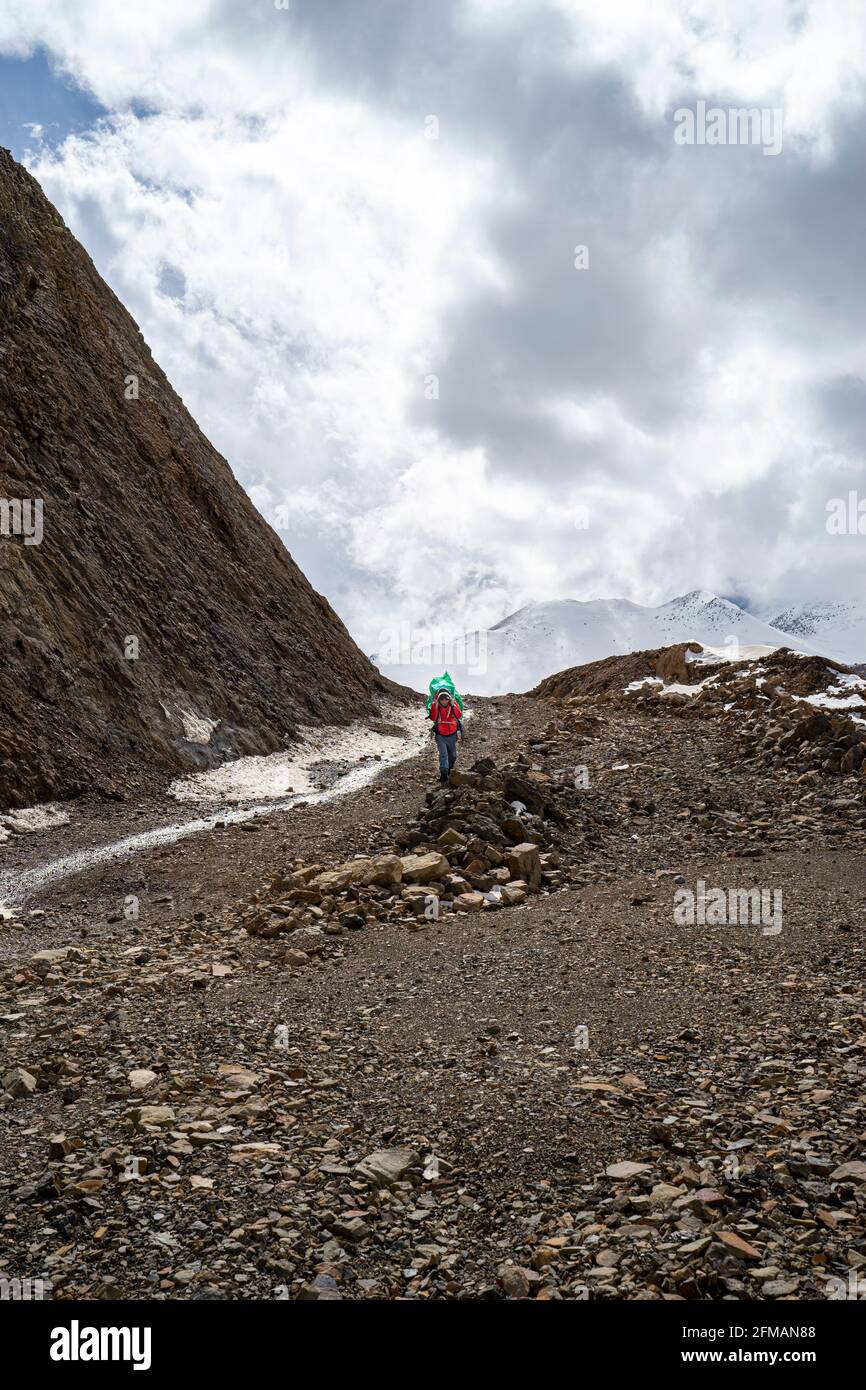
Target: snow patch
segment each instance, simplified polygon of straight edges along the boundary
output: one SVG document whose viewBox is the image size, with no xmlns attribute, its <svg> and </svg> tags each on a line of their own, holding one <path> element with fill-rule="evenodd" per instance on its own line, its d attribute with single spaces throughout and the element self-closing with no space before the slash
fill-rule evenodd
<svg viewBox="0 0 866 1390">
<path fill-rule="evenodd" d="M 767 657 L 784 645 L 780 643 L 773 645 L 762 643 L 738 643 L 722 645 L 702 644 L 702 650 L 699 654 L 686 650 L 685 658 L 686 664 L 713 664 L 723 661 L 732 663 L 742 661 L 752 661 Z M 801 656 L 807 653 L 796 653 Z"/>
<path fill-rule="evenodd" d="M 669 695 L 683 694 L 691 696 L 697 694 L 707 686 L 715 683 L 717 677 L 713 675 L 698 683 L 691 685 L 675 682 L 665 684 L 661 677 L 649 676 L 632 682 L 624 688 L 624 693 L 631 693 L 646 687 L 660 687 L 657 692 L 660 699 Z"/>
<path fill-rule="evenodd" d="M 701 682 L 694 685 L 689 685 L 677 682 L 673 682 L 663 686 L 665 687 L 659 692 L 660 697 L 676 694 L 681 694 L 691 696 L 697 694 L 703 689 L 706 682 Z"/>
<path fill-rule="evenodd" d="M 184 731 L 184 736 L 188 742 L 204 745 L 209 744 L 211 736 L 218 724 L 219 720 L 212 720 L 189 711 L 181 710 L 179 712 Z"/>
<path fill-rule="evenodd" d="M 624 689 L 624 693 L 630 693 L 648 686 L 662 686 L 664 683 L 660 677 L 654 676 L 647 676 L 631 682 Z"/>
<path fill-rule="evenodd" d="M 841 710 L 850 709 L 863 710 L 866 706 L 866 700 L 861 692 L 866 691 L 866 681 L 861 677 L 853 673 L 837 673 L 825 691 L 801 697 L 804 701 L 817 708 Z"/>
<path fill-rule="evenodd" d="M 429 737 L 429 731 L 417 709 L 399 708 L 388 713 L 387 724 L 394 726 L 394 732 L 382 732 L 360 722 L 348 727 L 331 726 L 302 728 L 298 742 L 289 749 L 270 755 L 244 757 L 203 772 L 177 779 L 168 789 L 175 800 L 200 804 L 218 803 L 233 805 L 240 803 L 291 796 L 308 798 L 317 792 L 313 771 L 318 763 L 352 764 L 352 768 L 340 780 L 340 785 L 347 790 L 346 778 L 354 778 L 360 786 L 382 768 L 393 764 L 421 749 Z"/>
<path fill-rule="evenodd" d="M 818 708 L 842 710 L 847 709 L 856 709 L 860 710 L 864 708 L 864 700 L 857 694 L 844 695 L 828 691 L 814 694 L 804 697 L 806 702 Z"/>
<path fill-rule="evenodd" d="M 70 819 L 69 812 L 56 803 L 49 803 L 0 814 L 0 830 L 8 833 L 1 838 L 8 838 L 9 833 L 20 834 L 31 833 L 48 829 L 68 823 Z"/>
</svg>

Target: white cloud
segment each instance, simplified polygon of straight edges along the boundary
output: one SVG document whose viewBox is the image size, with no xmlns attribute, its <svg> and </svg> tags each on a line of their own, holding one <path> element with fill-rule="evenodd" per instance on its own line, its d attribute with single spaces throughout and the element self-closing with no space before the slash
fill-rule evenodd
<svg viewBox="0 0 866 1390">
<path fill-rule="evenodd" d="M 400 477 L 427 446 L 406 420 L 407 401 L 423 392 L 424 375 L 437 364 L 437 318 L 467 278 L 484 275 L 483 256 L 469 213 L 485 195 L 489 175 L 478 161 L 440 160 L 421 132 L 388 125 L 358 109 L 306 100 L 250 131 L 246 122 L 227 117 L 128 114 L 108 122 L 94 136 L 68 139 L 56 153 L 41 151 L 31 167 L 48 194 L 96 258 L 99 268 L 141 325 L 157 359 L 207 432 L 246 483 L 265 481 L 275 504 L 303 511 L 304 490 L 316 486 L 332 520 L 341 522 L 359 564 L 378 564 L 379 547 L 362 523 L 364 512 L 400 489 Z M 160 292 L 166 266 L 181 269 L 186 291 L 180 300 Z M 330 550 L 314 578 L 327 591 Z"/>
<path fill-rule="evenodd" d="M 308 573 L 370 650 L 383 629 L 404 619 L 460 628 L 490 624 L 528 600 L 616 593 L 651 603 L 697 585 L 792 583 L 805 565 L 836 575 L 837 557 L 826 557 L 816 456 L 848 469 L 817 416 L 813 396 L 828 380 L 863 374 L 862 334 L 842 320 L 854 307 L 799 259 L 812 231 L 797 225 L 797 198 L 818 166 L 840 177 L 844 120 L 864 99 L 866 18 L 850 0 L 721 4 L 690 0 L 647 6 L 643 0 L 455 0 L 436 11 L 402 0 L 382 30 L 363 6 L 235 5 L 222 0 L 153 0 L 142 8 L 95 0 L 83 8 L 38 0 L 8 0 L 0 17 L 0 52 L 24 53 L 38 45 L 111 113 L 86 136 L 34 147 L 31 168 L 135 319 L 178 392 Z M 793 146 L 778 163 L 744 151 L 707 152 L 717 163 L 675 149 L 666 124 L 671 104 L 699 95 L 753 104 L 763 93 L 784 105 Z M 586 236 L 593 242 L 585 281 L 568 267 L 571 247 Z M 440 374 L 441 401 L 424 401 L 427 374 Z M 797 498 L 817 488 L 818 525 Z M 439 140 L 425 139 L 425 116 L 439 116 Z"/>
<path fill-rule="evenodd" d="M 866 51 L 866 18 L 860 0 L 764 0 L 757 5 L 748 0 L 665 0 L 659 4 L 640 0 L 617 0 L 617 4 L 601 5 L 595 0 L 467 0 L 467 16 L 481 29 L 523 28 L 545 10 L 559 15 L 571 29 L 572 47 L 561 52 L 566 61 L 576 64 L 610 64 L 623 72 L 645 112 L 659 118 L 687 92 L 748 104 L 764 99 L 784 106 L 786 131 L 793 137 L 817 141 L 825 154 L 830 146 L 832 124 L 841 106 L 862 107 Z"/>
</svg>

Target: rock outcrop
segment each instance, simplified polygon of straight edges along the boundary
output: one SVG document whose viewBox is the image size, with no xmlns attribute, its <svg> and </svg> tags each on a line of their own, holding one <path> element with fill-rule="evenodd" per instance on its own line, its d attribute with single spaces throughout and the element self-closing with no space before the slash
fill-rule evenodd
<svg viewBox="0 0 866 1390">
<path fill-rule="evenodd" d="M 666 681 L 689 682 L 699 679 L 701 674 L 689 661 L 687 654 L 699 653 L 702 649 L 698 642 L 688 642 L 665 647 L 606 657 L 581 666 L 571 667 L 547 677 L 528 693 L 537 698 L 564 698 L 577 695 L 591 695 L 623 691 L 630 682 L 652 675 Z"/>
</svg>

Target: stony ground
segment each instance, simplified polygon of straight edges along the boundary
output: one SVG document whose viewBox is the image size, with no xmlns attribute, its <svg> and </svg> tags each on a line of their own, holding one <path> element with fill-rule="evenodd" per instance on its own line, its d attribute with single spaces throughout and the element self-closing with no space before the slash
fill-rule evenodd
<svg viewBox="0 0 866 1390">
<path fill-rule="evenodd" d="M 574 825 L 562 833 L 563 887 L 531 896 L 523 906 L 345 932 L 297 969 L 287 939 L 250 937 L 241 925 L 245 903 L 280 868 L 300 859 L 334 865 L 355 853 L 387 850 L 433 784 L 429 757 L 404 764 L 345 801 L 295 811 L 250 831 L 234 826 L 57 885 L 36 905 L 46 916 L 11 925 L 0 938 L 3 1076 L 0 1274 L 49 1278 L 59 1297 L 556 1298 L 826 1298 L 866 1267 L 864 920 L 866 885 L 862 783 L 739 762 L 728 730 L 679 712 L 599 706 L 591 733 L 579 712 L 525 698 L 479 703 L 463 759 L 529 757 L 540 767 L 585 768 L 596 830 L 589 844 Z M 772 936 L 753 925 L 677 925 L 673 893 L 700 880 L 710 886 L 782 889 L 783 930 Z M 63 840 L 124 833 L 136 810 L 86 808 Z M 134 892 L 142 904 L 138 923 L 123 918 L 123 901 Z M 50 858 L 63 831 L 25 853 Z"/>
</svg>

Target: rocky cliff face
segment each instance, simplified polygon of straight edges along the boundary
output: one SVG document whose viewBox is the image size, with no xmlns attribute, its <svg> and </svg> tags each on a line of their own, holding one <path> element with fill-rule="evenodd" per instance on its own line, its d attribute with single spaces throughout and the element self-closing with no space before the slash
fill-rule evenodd
<svg viewBox="0 0 866 1390">
<path fill-rule="evenodd" d="M 138 329 L 30 175 L 0 149 L 0 808 L 97 788 L 116 795 L 179 771 L 243 753 L 274 751 L 303 723 L 340 722 L 398 689 L 382 679 L 356 646 L 325 599 L 316 594 L 197 426 L 153 359 Z"/>
</svg>

